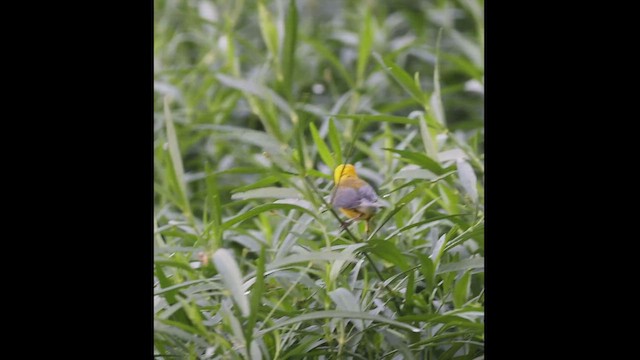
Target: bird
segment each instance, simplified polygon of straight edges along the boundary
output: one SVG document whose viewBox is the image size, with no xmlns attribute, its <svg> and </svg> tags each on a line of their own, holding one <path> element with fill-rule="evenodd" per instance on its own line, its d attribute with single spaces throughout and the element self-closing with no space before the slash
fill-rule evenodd
<svg viewBox="0 0 640 360">
<path fill-rule="evenodd" d="M 358 177 L 354 165 L 350 164 L 340 164 L 335 168 L 334 175 L 334 179 L 335 185 L 331 203 L 333 207 L 339 210 L 351 220 L 342 223 L 343 229 L 355 221 L 365 221 L 365 232 L 368 234 L 370 230 L 370 220 L 380 207 L 384 206 L 378 199 L 378 197 L 373 187 L 363 180 Z"/>
</svg>

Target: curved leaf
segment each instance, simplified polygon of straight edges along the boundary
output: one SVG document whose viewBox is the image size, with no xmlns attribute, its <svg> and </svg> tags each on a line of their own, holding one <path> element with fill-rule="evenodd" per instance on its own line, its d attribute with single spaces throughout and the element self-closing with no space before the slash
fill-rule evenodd
<svg viewBox="0 0 640 360">
<path fill-rule="evenodd" d="M 261 188 L 235 193 L 230 196 L 232 200 L 241 200 L 257 198 L 292 198 L 299 197 L 300 193 L 296 189 L 292 188 L 278 187 L 265 187 Z"/>
<path fill-rule="evenodd" d="M 364 312 L 340 311 L 319 311 L 301 315 L 296 317 L 287 319 L 283 321 L 277 322 L 274 326 L 260 331 L 259 334 L 262 335 L 289 325 L 293 325 L 299 323 L 310 320 L 319 319 L 331 319 L 335 318 L 350 319 L 357 319 L 370 320 L 387 324 L 417 333 L 421 332 L 420 329 L 407 324 L 380 316 L 371 314 Z"/>
<path fill-rule="evenodd" d="M 249 315 L 249 302 L 242 288 L 243 283 L 242 280 L 242 276 L 239 268 L 231 252 L 226 249 L 220 248 L 212 256 L 213 263 L 220 274 L 227 289 L 230 291 L 235 302 L 241 311 L 242 315 L 246 317 Z"/>
<path fill-rule="evenodd" d="M 222 226 L 225 230 L 230 228 L 232 226 L 255 216 L 263 212 L 268 211 L 279 209 L 286 210 L 300 210 L 310 214 L 314 217 L 316 217 L 316 214 L 306 208 L 299 205 L 290 204 L 282 203 L 274 203 L 270 204 L 266 204 L 258 206 L 242 214 L 236 216 L 223 222 Z"/>
</svg>

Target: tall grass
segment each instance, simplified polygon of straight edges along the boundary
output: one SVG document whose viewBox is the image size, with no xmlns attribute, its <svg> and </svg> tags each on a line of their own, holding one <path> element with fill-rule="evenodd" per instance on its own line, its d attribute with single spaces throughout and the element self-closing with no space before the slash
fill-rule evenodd
<svg viewBox="0 0 640 360">
<path fill-rule="evenodd" d="M 154 352 L 158 358 L 221 359 L 283 359 L 294 358 L 475 359 L 484 357 L 484 309 L 483 2 L 474 0 L 411 2 L 312 0 L 251 1 L 155 0 L 154 64 L 155 238 Z M 343 162 L 355 163 L 360 176 L 370 182 L 389 205 L 376 215 L 372 233 L 367 235 L 361 222 L 340 230 L 340 216 L 327 203 L 333 186 L 332 169 Z"/>
</svg>

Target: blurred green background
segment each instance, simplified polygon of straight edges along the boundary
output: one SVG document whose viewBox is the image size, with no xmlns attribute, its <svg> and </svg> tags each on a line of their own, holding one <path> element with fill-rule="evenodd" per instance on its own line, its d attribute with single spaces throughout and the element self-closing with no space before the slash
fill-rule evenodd
<svg viewBox="0 0 640 360">
<path fill-rule="evenodd" d="M 476 359 L 484 357 L 484 133 L 484 1 L 242 1 L 154 0 L 154 229 L 154 352 L 158 358 L 230 359 L 341 358 Z M 389 206 L 376 214 L 374 232 L 366 235 L 360 222 L 341 233 L 338 215 L 327 210 L 334 166 L 344 162 L 355 163 L 359 175 L 373 185 Z"/>
</svg>

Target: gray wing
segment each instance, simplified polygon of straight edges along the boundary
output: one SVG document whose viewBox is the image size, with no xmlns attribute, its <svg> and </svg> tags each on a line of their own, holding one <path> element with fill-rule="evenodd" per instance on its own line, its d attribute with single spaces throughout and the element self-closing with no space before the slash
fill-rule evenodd
<svg viewBox="0 0 640 360">
<path fill-rule="evenodd" d="M 375 203 L 378 199 L 377 195 L 374 190 L 370 185 L 366 184 L 361 187 L 357 189 L 359 195 L 362 199 L 366 200 L 371 203 Z"/>
<path fill-rule="evenodd" d="M 377 196 L 371 185 L 364 185 L 357 189 L 347 187 L 339 188 L 335 192 L 332 203 L 334 207 L 339 208 L 355 209 L 361 205 L 363 201 L 370 204 L 377 202 Z"/>
<path fill-rule="evenodd" d="M 335 193 L 332 200 L 332 205 L 336 208 L 356 208 L 360 203 L 360 196 L 357 190 L 352 188 L 342 187 L 344 188 L 338 188 Z"/>
</svg>

